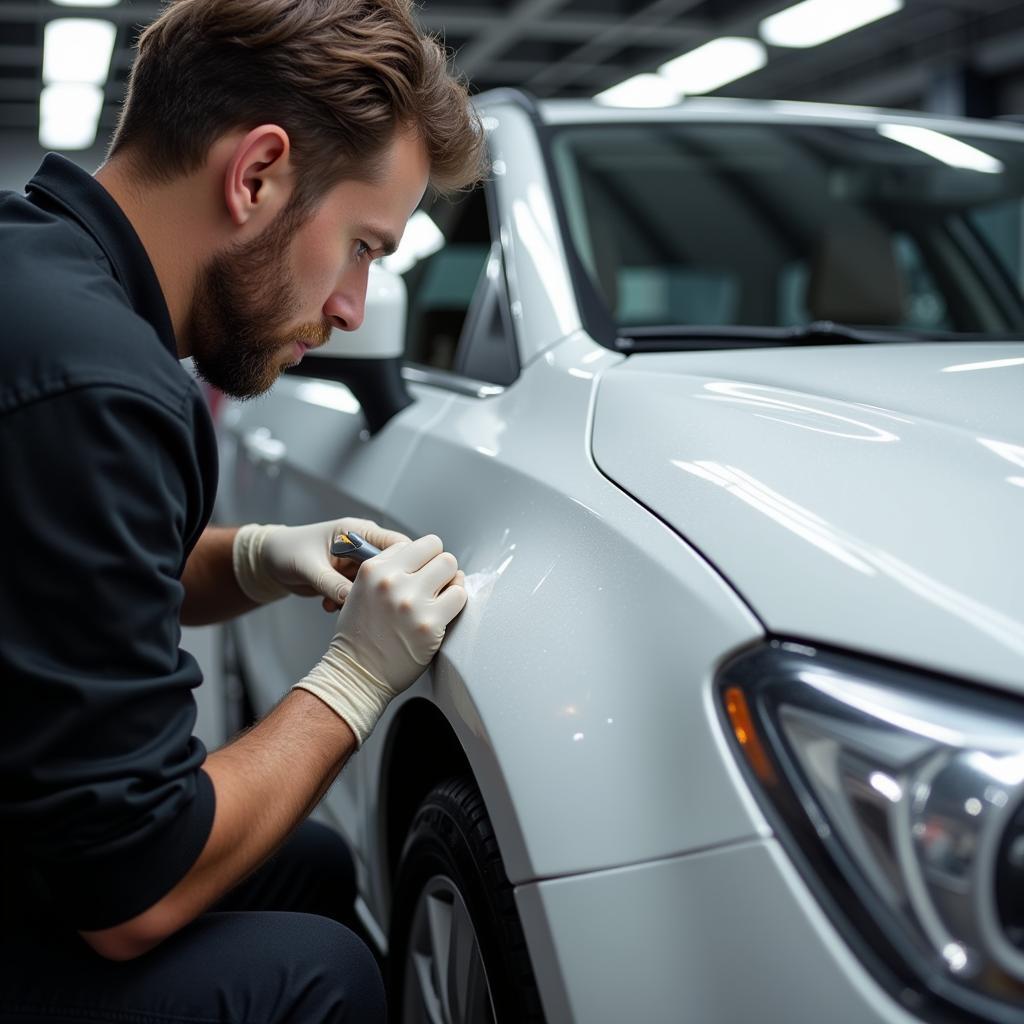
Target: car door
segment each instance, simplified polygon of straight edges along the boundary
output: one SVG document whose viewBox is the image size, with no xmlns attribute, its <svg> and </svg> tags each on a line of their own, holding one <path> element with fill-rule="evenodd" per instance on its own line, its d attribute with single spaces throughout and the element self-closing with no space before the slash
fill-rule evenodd
<svg viewBox="0 0 1024 1024">
<path fill-rule="evenodd" d="M 419 519 L 413 501 L 396 510 L 395 491 L 408 472 L 432 423 L 444 417 L 459 394 L 478 393 L 482 384 L 469 384 L 455 366 L 467 360 L 460 341 L 468 321 L 478 337 L 483 302 L 492 320 L 497 310 L 485 267 L 495 272 L 484 195 L 477 193 L 454 204 L 439 200 L 433 211 L 447 232 L 443 248 L 406 269 L 409 302 L 406 382 L 414 402 L 371 437 L 357 398 L 343 383 L 288 374 L 260 401 L 235 405 L 225 419 L 225 431 L 236 449 L 228 480 L 233 499 L 224 503 L 238 521 L 269 521 L 294 525 L 349 515 L 368 518 L 414 536 L 443 531 L 443 524 Z M 264 714 L 321 657 L 333 632 L 336 616 L 325 614 L 316 600 L 284 599 L 238 619 L 237 630 L 257 714 Z M 355 757 L 327 798 L 327 810 L 358 852 L 364 849 L 361 764 Z"/>
</svg>

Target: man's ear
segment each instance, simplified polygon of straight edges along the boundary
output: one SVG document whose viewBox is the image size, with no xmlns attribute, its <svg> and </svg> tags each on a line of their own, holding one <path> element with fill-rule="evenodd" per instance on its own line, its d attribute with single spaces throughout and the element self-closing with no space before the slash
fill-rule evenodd
<svg viewBox="0 0 1024 1024">
<path fill-rule="evenodd" d="M 238 228 L 253 222 L 261 228 L 267 225 L 286 207 L 294 185 L 294 169 L 290 159 L 290 140 L 284 129 L 276 125 L 265 125 L 253 129 L 238 141 L 229 157 L 224 176 L 225 203 L 232 221 Z"/>
</svg>

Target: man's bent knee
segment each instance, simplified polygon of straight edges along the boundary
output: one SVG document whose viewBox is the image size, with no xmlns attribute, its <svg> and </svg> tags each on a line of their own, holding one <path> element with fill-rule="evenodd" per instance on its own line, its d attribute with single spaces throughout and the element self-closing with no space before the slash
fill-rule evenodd
<svg viewBox="0 0 1024 1024">
<path fill-rule="evenodd" d="M 384 987 L 380 971 L 374 956 L 362 940 L 346 927 L 329 919 L 308 915 L 272 915 L 288 919 L 289 941 L 294 941 L 295 964 L 299 976 L 294 991 L 301 1001 L 293 1005 L 294 1019 L 346 1024 L 384 1022 L 386 1016 Z"/>
</svg>

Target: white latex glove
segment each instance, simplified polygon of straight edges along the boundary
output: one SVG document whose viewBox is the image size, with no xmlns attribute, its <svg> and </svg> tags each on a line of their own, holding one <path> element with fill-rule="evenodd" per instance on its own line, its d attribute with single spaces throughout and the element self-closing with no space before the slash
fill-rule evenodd
<svg viewBox="0 0 1024 1024">
<path fill-rule="evenodd" d="M 412 684 L 422 673 L 440 647 L 447 626 L 465 606 L 467 596 L 455 556 L 445 551 L 439 538 L 431 534 L 412 542 L 396 543 L 363 564 L 337 620 L 336 632 L 324 657 L 296 687 L 314 693 L 347 722 L 361 745 L 392 698 Z"/>
<path fill-rule="evenodd" d="M 410 541 L 406 535 L 382 528 L 372 521 L 355 518 L 343 518 L 298 527 L 250 524 L 239 528 L 233 543 L 232 558 L 236 580 L 244 593 L 258 603 L 266 603 L 287 595 L 323 596 L 325 609 L 329 611 L 344 604 L 359 564 L 351 560 L 330 556 L 330 545 L 338 530 L 354 531 L 381 550 L 397 543 Z"/>
</svg>

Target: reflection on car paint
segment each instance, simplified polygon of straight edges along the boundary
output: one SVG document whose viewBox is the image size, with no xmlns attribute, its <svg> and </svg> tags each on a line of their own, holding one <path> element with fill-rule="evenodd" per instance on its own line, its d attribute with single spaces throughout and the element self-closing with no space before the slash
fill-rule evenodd
<svg viewBox="0 0 1024 1024">
<path fill-rule="evenodd" d="M 349 414 L 354 415 L 360 413 L 360 405 L 350 390 L 344 386 L 317 381 L 308 381 L 300 384 L 296 390 L 296 397 L 303 401 Z"/>
<path fill-rule="evenodd" d="M 672 465 L 698 478 L 716 485 L 852 569 L 866 575 L 883 575 L 950 614 L 969 623 L 1019 655 L 1024 655 L 1024 624 L 933 578 L 880 548 L 864 541 L 828 522 L 810 510 L 788 499 L 737 467 L 701 460 L 693 462 L 671 460 Z"/>
<path fill-rule="evenodd" d="M 892 442 L 900 440 L 899 436 L 883 428 L 806 403 L 814 399 L 799 393 L 777 388 L 730 381 L 717 381 L 704 384 L 705 390 L 713 394 L 693 396 L 701 400 L 729 402 L 813 417 L 858 428 L 862 433 L 850 433 L 776 416 L 755 414 L 761 418 L 807 430 L 847 439 L 875 442 Z M 906 423 L 913 422 L 878 410 L 878 415 Z M 850 403 L 836 403 L 844 408 L 850 408 Z M 785 396 L 799 397 L 799 402 Z"/>
<path fill-rule="evenodd" d="M 1024 365 L 1024 358 L 1005 358 L 1007 359 L 992 360 L 980 362 L 957 364 L 942 368 L 943 373 L 964 372 L 1004 368 Z"/>
<path fill-rule="evenodd" d="M 529 201 L 515 200 L 513 204 L 513 215 L 519 238 L 539 272 L 538 278 L 543 284 L 562 333 L 567 334 L 576 329 L 578 322 L 570 284 L 566 276 L 561 255 L 553 243 L 551 232 L 545 232 L 544 224 L 552 219 L 551 210 L 539 190 L 532 190 Z"/>
<path fill-rule="evenodd" d="M 1024 468 L 1024 446 L 982 438 L 978 438 L 978 443 L 987 448 L 994 453 L 1019 467 Z"/>
</svg>

